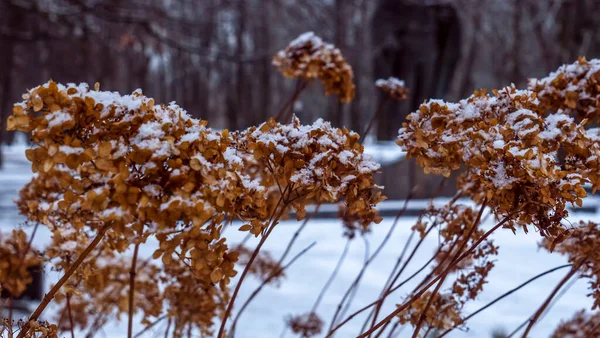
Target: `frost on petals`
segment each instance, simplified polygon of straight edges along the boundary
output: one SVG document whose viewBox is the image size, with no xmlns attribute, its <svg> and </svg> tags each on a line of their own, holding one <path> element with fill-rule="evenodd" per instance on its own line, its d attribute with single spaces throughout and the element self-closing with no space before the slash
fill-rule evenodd
<svg viewBox="0 0 600 338">
<path fill-rule="evenodd" d="M 600 70 L 598 60 L 586 61 L 582 58 L 574 64 L 564 66 L 547 78 L 540 80 L 531 80 L 528 90 L 519 90 L 512 86 L 493 91 L 493 96 L 482 90 L 457 103 L 450 103 L 439 100 L 431 100 L 409 115 L 399 132 L 397 143 L 429 173 L 448 175 L 462 166 L 466 167 L 466 171 L 459 180 L 469 187 L 465 191 L 477 202 L 481 203 L 485 198 L 499 218 L 511 216 L 506 225 L 511 228 L 516 224 L 525 227 L 532 223 L 539 229 L 542 236 L 557 237 L 565 231 L 560 221 L 569 214 L 566 209 L 567 204 L 581 205 L 586 193 L 583 186 L 590 183 L 595 191 L 600 185 L 600 139 L 595 128 L 585 128 L 587 120 L 577 117 L 578 112 L 585 111 L 588 118 L 595 111 L 596 95 L 590 88 L 594 88 Z"/>
</svg>

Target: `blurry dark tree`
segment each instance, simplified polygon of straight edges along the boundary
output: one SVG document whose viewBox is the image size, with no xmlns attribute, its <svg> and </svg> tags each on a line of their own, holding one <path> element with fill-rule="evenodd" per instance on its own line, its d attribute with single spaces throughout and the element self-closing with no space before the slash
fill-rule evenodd
<svg viewBox="0 0 600 338">
<path fill-rule="evenodd" d="M 411 91 L 411 101 L 396 105 L 386 102 L 374 134 L 381 140 L 393 139 L 405 116 L 426 98 L 460 99 L 479 87 L 495 88 L 512 83 L 523 84 L 528 76 L 540 76 L 581 54 L 590 58 L 599 55 L 598 2 L 593 0 L 195 0 L 0 0 L 0 139 L 10 143 L 12 136 L 4 131 L 5 118 L 23 90 L 51 79 L 61 82 L 100 82 L 102 89 L 127 93 L 139 88 L 160 102 L 176 101 L 194 116 L 207 119 L 214 128 L 245 128 L 274 115 L 294 91 L 294 81 L 283 79 L 271 66 L 272 55 L 301 33 L 311 31 L 338 46 L 354 68 L 358 94 L 351 104 L 341 104 L 333 98 L 322 98 L 318 84 L 308 88 L 294 108 L 302 120 L 308 122 L 321 117 L 359 132 L 363 131 L 381 99 L 372 85 L 376 78 L 394 76 L 404 79 Z M 418 184 L 432 186 L 435 182 L 420 182 L 410 165 L 404 163 L 386 171 L 382 179 L 389 197 L 404 197 L 407 185 Z M 433 192 L 423 185 L 419 193 L 421 198 Z"/>
</svg>

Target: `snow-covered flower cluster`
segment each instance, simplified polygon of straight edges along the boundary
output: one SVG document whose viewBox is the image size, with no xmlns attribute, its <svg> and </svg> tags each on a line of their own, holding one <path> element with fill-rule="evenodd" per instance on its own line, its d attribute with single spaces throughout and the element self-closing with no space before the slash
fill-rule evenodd
<svg viewBox="0 0 600 338">
<path fill-rule="evenodd" d="M 330 123 L 319 119 L 312 125 L 302 125 L 295 116 L 288 125 L 277 123 L 273 118 L 257 127 L 252 127 L 242 133 L 237 141 L 244 150 L 253 154 L 255 159 L 262 162 L 276 180 L 276 185 L 281 188 L 282 194 L 295 210 L 299 220 L 306 215 L 305 207 L 309 201 L 317 203 L 334 203 L 342 199 L 350 212 L 356 214 L 365 229 L 372 221 L 377 223 L 381 220 L 373 207 L 384 198 L 380 192 L 374 193 L 381 188 L 375 185 L 373 176 L 379 169 L 379 165 L 363 154 L 364 149 L 358 141 L 359 135 L 346 129 L 333 128 Z"/>
<path fill-rule="evenodd" d="M 193 119 L 175 103 L 159 105 L 138 90 L 129 95 L 100 91 L 98 85 L 93 89 L 85 84 L 65 86 L 51 81 L 26 92 L 23 102 L 15 104 L 7 128 L 30 133 L 35 146 L 26 153 L 37 175 L 24 188 L 17 203 L 21 212 L 30 220 L 45 224 L 54 236 L 45 254 L 58 271 L 67 271 L 78 258 L 90 254 L 89 245 L 97 238 L 103 238 L 101 254 L 80 264 L 84 267 L 72 278 L 79 286 L 72 285 L 56 296 L 62 302 L 77 290 L 71 305 L 84 317 L 103 300 L 114 307 L 105 309 L 105 314 L 112 316 L 127 311 L 123 304 L 129 288 L 108 283 L 110 276 L 120 280 L 132 270 L 115 256 L 134 245 L 134 251 L 152 235 L 160 244 L 151 259 L 162 259 L 162 269 L 156 269 L 150 264 L 144 265 L 134 285 L 142 293 L 153 296 L 145 302 L 136 300 L 135 311 L 144 313 L 144 318 L 158 315 L 162 302 L 177 304 L 167 314 L 206 333 L 210 332 L 213 317 L 222 313 L 229 300 L 228 282 L 236 275 L 235 264 L 240 253 L 230 249 L 221 233 L 226 219 L 239 219 L 245 224 L 239 229 L 266 238 L 278 221 L 294 207 L 298 220 L 305 217 L 305 206 L 310 203 L 343 202 L 365 229 L 370 223 L 381 221 L 374 208 L 383 198 L 372 178 L 380 166 L 365 156 L 356 134 L 319 120 L 312 125 L 301 125 L 297 117 L 289 124 L 279 124 L 273 119 L 259 126 L 242 131 L 212 131 L 205 121 Z M 276 267 L 270 260 L 259 272 L 266 275 Z M 187 302 L 181 297 L 189 297 L 191 288 L 198 294 L 193 302 Z M 77 325 L 85 326 L 84 319 L 76 318 Z M 154 289 L 160 284 L 165 291 Z"/>
<path fill-rule="evenodd" d="M 353 82 L 353 73 L 352 69 L 338 48 L 331 44 L 326 43 L 312 32 L 307 32 L 300 35 L 288 45 L 285 49 L 278 52 L 273 59 L 273 64 L 281 71 L 283 75 L 289 78 L 301 78 L 307 80 L 315 78 L 319 79 L 323 84 L 326 95 L 334 94 L 339 96 L 340 101 L 348 102 L 355 96 L 355 86 Z"/>
<path fill-rule="evenodd" d="M 600 253 L 597 248 L 600 244 L 600 229 L 597 223 L 591 222 L 580 222 L 575 224 L 568 236 L 558 245 L 550 241 L 546 240 L 542 242 L 542 246 L 551 251 L 555 251 L 566 256 L 568 260 L 580 274 L 580 278 L 589 279 L 590 289 L 590 294 L 594 299 L 593 309 L 600 308 Z"/>
<path fill-rule="evenodd" d="M 571 319 L 561 322 L 552 335 L 551 338 L 582 338 L 597 337 L 600 333 L 600 312 L 590 313 L 586 313 L 585 310 L 581 310 L 574 315 Z"/>
<path fill-rule="evenodd" d="M 430 207 L 422 218 L 420 218 L 414 228 L 423 238 L 432 228 L 439 228 L 439 232 L 441 244 L 435 255 L 436 264 L 433 269 L 432 275 L 438 275 L 448 268 L 448 273 L 455 273 L 456 277 L 449 289 L 435 294 L 427 292 L 399 314 L 401 324 L 409 323 L 415 327 L 422 315 L 427 329 L 431 328 L 443 330 L 457 327 L 462 324 L 462 312 L 467 302 L 476 299 L 482 291 L 488 275 L 494 266 L 493 257 L 498 254 L 498 247 L 494 245 L 492 240 L 483 237 L 485 233 L 479 226 L 480 221 L 478 212 L 470 207 L 458 204 L 452 204 L 440 208 Z M 480 240 L 482 240 L 470 256 L 455 265 L 455 261 L 464 250 Z M 427 307 L 428 300 L 433 297 L 429 307 Z"/>
<path fill-rule="evenodd" d="M 583 186 L 589 182 L 595 190 L 600 184 L 599 168 L 600 143 L 599 128 L 585 128 L 587 120 L 576 121 L 568 104 L 550 98 L 555 97 L 557 82 L 544 79 L 540 81 L 531 80 L 537 85 L 528 90 L 517 90 L 513 85 L 494 92 L 492 96 L 483 91 L 477 91 L 470 97 L 455 103 L 431 100 L 421 105 L 418 111 L 411 113 L 399 132 L 397 143 L 428 172 L 446 176 L 463 166 L 467 168 L 460 180 L 462 189 L 468 192 L 475 201 L 481 203 L 485 200 L 500 218 L 511 216 L 506 226 L 534 224 L 543 236 L 555 237 L 562 233 L 561 221 L 567 214 L 566 207 L 568 203 L 580 205 L 586 194 Z M 588 92 L 588 83 L 575 76 L 562 76 L 564 69 L 587 69 L 582 76 L 596 79 L 588 73 L 594 71 L 595 61 L 585 64 L 580 61 L 574 65 L 562 67 L 556 78 L 569 81 L 568 87 L 572 90 L 578 89 L 580 93 Z M 580 94 L 580 103 L 585 104 L 584 95 Z M 548 84 L 547 89 L 540 84 Z"/>
<path fill-rule="evenodd" d="M 30 246 L 28 242 L 26 233 L 21 230 L 14 230 L 9 234 L 0 233 L 0 292 L 3 297 L 11 297 L 18 298 L 25 292 L 27 285 L 32 282 L 31 269 L 33 268 L 40 267 L 42 261 L 40 257 Z"/>
<path fill-rule="evenodd" d="M 390 98 L 397 101 L 402 101 L 407 99 L 409 91 L 406 86 L 404 81 L 394 77 L 390 77 L 387 79 L 380 79 L 376 80 L 375 85 L 381 91 Z"/>
</svg>

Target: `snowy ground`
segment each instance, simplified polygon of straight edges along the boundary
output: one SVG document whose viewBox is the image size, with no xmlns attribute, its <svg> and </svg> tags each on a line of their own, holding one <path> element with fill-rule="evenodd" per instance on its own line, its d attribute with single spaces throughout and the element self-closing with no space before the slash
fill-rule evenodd
<svg viewBox="0 0 600 338">
<path fill-rule="evenodd" d="M 297 241 L 289 258 L 315 241 L 315 246 L 286 271 L 287 277 L 279 288 L 265 288 L 246 311 L 239 324 L 236 337 L 279 337 L 284 327 L 284 318 L 290 314 L 299 314 L 309 311 L 317 295 L 328 278 L 344 248 L 345 240 L 341 235 L 341 224 L 334 219 L 315 219 L 310 222 Z M 494 238 L 500 249 L 496 267 L 490 275 L 490 282 L 479 299 L 468 306 L 467 313 L 476 309 L 503 293 L 541 272 L 565 263 L 564 257 L 538 250 L 539 235 L 535 233 L 513 235 L 508 229 L 494 234 Z M 535 311 L 566 272 L 562 270 L 546 276 L 496 304 L 470 321 L 468 332 L 456 331 L 448 337 L 491 337 L 491 331 L 500 327 L 509 333 Z M 350 312 L 371 302 L 379 292 L 405 243 L 415 218 L 408 217 L 401 220 L 387 245 L 366 272 Z M 0 171 L 0 230 L 6 231 L 18 225 L 23 219 L 19 216 L 11 201 L 17 196 L 17 190 L 31 178 L 29 166 L 23 155 L 24 146 L 14 146 L 5 150 L 5 168 Z M 360 238 L 351 243 L 349 254 L 339 274 L 320 306 L 319 313 L 326 321 L 330 320 L 339 300 L 360 269 L 365 256 L 365 244 Z M 548 337 L 561 319 L 568 318 L 577 310 L 591 307 L 591 301 L 586 298 L 587 286 L 585 282 L 577 281 L 536 326 L 531 337 Z M 294 221 L 281 222 L 264 247 L 278 258 L 299 224 Z M 437 244 L 437 236 L 431 236 L 422 247 L 404 275 L 408 276 L 428 260 Z M 371 234 L 367 236 L 371 252 L 382 241 L 394 219 L 386 218 L 381 224 L 374 226 Z M 120 322 L 116 320 L 105 328 L 99 336 L 122 337 L 126 331 L 126 319 Z M 365 318 L 358 316 L 340 331 L 336 337 L 355 337 Z M 416 285 L 410 283 L 390 297 L 382 314 L 392 312 L 394 305 Z M 259 283 L 250 278 L 243 286 L 237 304 L 240 305 Z M 49 242 L 49 233 L 43 229 L 36 236 L 34 243 L 40 247 Z M 225 233 L 230 243 L 240 242 L 244 235 L 231 228 Z M 577 213 L 571 219 L 600 219 L 596 214 Z M 46 284 L 51 285 L 59 276 L 49 270 L 46 274 Z M 154 338 L 165 328 L 166 322 L 162 324 L 145 336 Z M 155 249 L 150 242 L 142 251 L 142 256 L 150 256 Z M 397 208 L 402 202 L 391 202 L 386 204 L 385 208 Z M 407 328 L 398 337 L 410 337 L 411 331 Z M 413 205 L 423 205 L 426 201 L 416 201 Z M 592 204 L 598 203 L 595 199 L 585 203 Z M 485 226 L 493 226 L 491 219 Z"/>
</svg>

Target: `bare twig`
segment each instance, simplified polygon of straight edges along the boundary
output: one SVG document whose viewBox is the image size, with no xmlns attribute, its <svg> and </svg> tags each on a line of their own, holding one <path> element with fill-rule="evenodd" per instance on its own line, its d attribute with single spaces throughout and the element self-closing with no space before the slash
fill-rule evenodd
<svg viewBox="0 0 600 338">
<path fill-rule="evenodd" d="M 348 238 L 345 245 L 344 249 L 332 273 L 323 287 L 320 292 L 311 310 L 311 312 L 315 313 L 323 297 L 326 293 L 333 281 L 337 275 L 343 263 L 348 252 L 351 241 L 352 240 Z"/>
<path fill-rule="evenodd" d="M 128 313 L 128 338 L 132 338 L 133 334 L 133 319 L 134 309 L 135 287 L 135 281 L 137 260 L 140 243 L 139 239 L 135 245 L 130 272 L 129 271 L 130 276 L 129 281 L 129 297 L 128 301 L 129 306 Z"/>
<path fill-rule="evenodd" d="M 426 305 L 421 313 L 413 334 L 413 338 L 417 337 L 421 327 L 423 324 L 426 317 L 427 312 L 429 308 L 432 304 L 435 297 L 448 275 L 451 269 L 446 269 L 443 273 L 436 287 L 430 297 Z M 487 203 L 487 199 L 484 199 L 477 217 L 471 228 L 465 238 L 463 242 L 454 256 L 450 262 L 450 264 L 455 262 L 462 251 L 466 246 L 472 235 L 479 226 L 482 215 Z M 440 266 L 444 265 L 440 262 Z M 450 256 L 448 255 L 443 260 Z"/>
<path fill-rule="evenodd" d="M 365 263 L 361 269 L 361 270 L 338 304 L 336 311 L 333 317 L 328 331 L 331 332 L 337 320 L 344 303 L 352 291 L 352 290 L 356 288 L 370 263 L 374 260 L 381 251 L 385 245 L 388 241 L 396 227 L 400 219 L 407 209 L 409 201 L 412 197 L 412 194 L 407 197 L 404 203 L 403 207 L 398 213 L 393 223 L 388 232 L 383 240 L 377 248 Z"/>
<path fill-rule="evenodd" d="M 38 319 L 41 314 L 52 300 L 56 294 L 67 281 L 79 267 L 90 253 L 102 239 L 107 230 L 111 227 L 112 223 L 107 223 L 101 228 L 96 236 L 74 263 L 44 297 L 42 301 L 30 317 L 28 323 L 25 324 L 19 333 L 18 338 L 24 338 L 29 330 L 29 323 Z"/>
<path fill-rule="evenodd" d="M 280 209 L 279 213 L 273 219 L 268 229 L 262 236 L 262 237 L 253 253 L 245 267 L 232 295 L 228 304 L 221 323 L 217 338 L 224 338 L 225 326 L 228 318 L 232 310 L 235 301 L 239 292 L 241 286 L 251 266 L 263 245 L 270 234 L 274 228 L 278 221 L 281 216 L 286 209 L 287 205 L 284 203 Z M 283 194 L 279 200 L 283 200 Z M 276 210 L 272 213 L 275 214 Z"/>
<path fill-rule="evenodd" d="M 525 282 L 514 288 L 508 291 L 503 294 L 479 309 L 469 315 L 460 321 L 462 322 L 453 327 L 448 329 L 438 336 L 438 338 L 442 338 L 454 329 L 466 322 L 471 318 L 485 310 L 501 300 L 524 287 L 530 283 L 546 275 L 561 269 L 568 267 L 572 267 L 572 264 L 565 264 L 543 272 L 531 278 Z"/>
<path fill-rule="evenodd" d="M 401 312 L 403 311 L 419 298 L 432 286 L 441 279 L 444 274 L 444 272 L 431 281 L 424 287 L 401 306 L 400 306 L 377 324 L 362 334 L 357 337 L 362 338 L 366 337 L 370 334 L 378 329 L 382 326 L 390 321 Z M 522 209 L 521 208 L 507 216 L 482 236 L 464 253 L 448 266 L 445 270 L 449 271 L 461 261 L 472 253 L 482 241 L 489 237 L 496 230 L 504 225 L 511 217 Z"/>
<path fill-rule="evenodd" d="M 286 265 L 279 268 L 272 272 L 249 297 L 240 309 L 233 321 L 231 331 L 232 335 L 235 331 L 235 327 L 241 315 L 250 303 L 262 289 L 265 286 L 274 278 L 290 267 L 294 262 L 316 245 L 316 242 L 313 242 L 293 257 Z"/>
<path fill-rule="evenodd" d="M 544 302 L 529 321 L 529 323 L 525 330 L 522 337 L 525 338 L 529 333 L 539 318 L 546 308 L 550 303 L 554 297 L 562 287 L 579 269 L 583 262 L 573 267 L 556 286 Z"/>
</svg>

